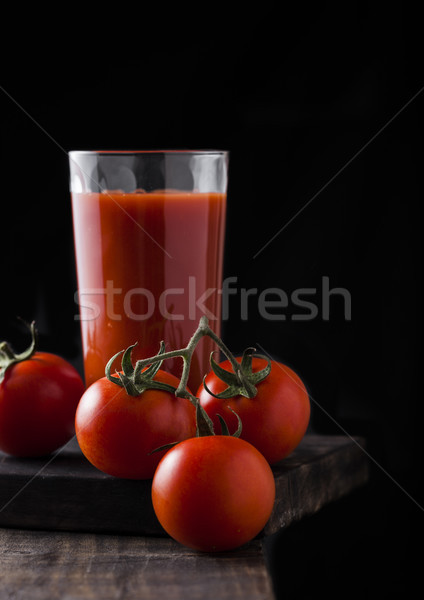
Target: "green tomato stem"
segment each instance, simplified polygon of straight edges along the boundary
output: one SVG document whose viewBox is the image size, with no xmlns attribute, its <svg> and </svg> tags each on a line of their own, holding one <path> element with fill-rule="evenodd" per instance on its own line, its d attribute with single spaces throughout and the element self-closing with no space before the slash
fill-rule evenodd
<svg viewBox="0 0 424 600">
<path fill-rule="evenodd" d="M 239 364 L 225 344 L 210 328 L 206 317 L 202 316 L 196 329 L 185 348 L 164 352 L 164 342 L 161 342 L 160 350 L 157 355 L 137 361 L 133 368 L 130 358 L 131 351 L 135 345 L 131 346 L 125 351 L 120 352 L 110 359 L 105 370 L 106 377 L 111 381 L 125 388 L 128 394 L 132 396 L 139 396 L 146 389 L 165 389 L 174 393 L 176 397 L 187 399 L 196 407 L 196 436 L 215 435 L 213 424 L 212 420 L 201 405 L 199 399 L 187 390 L 187 385 L 192 357 L 196 347 L 201 338 L 208 336 L 213 340 L 232 364 L 237 382 L 243 379 Z M 164 360 L 177 358 L 181 357 L 183 361 L 183 368 L 181 377 L 177 388 L 156 382 L 152 379 Z M 123 372 L 114 377 L 111 373 L 111 366 L 116 358 L 123 353 L 124 355 L 122 361 L 122 368 Z M 241 421 L 237 414 L 239 425 L 234 437 L 239 437 L 242 429 Z M 225 423 L 222 427 L 222 435 L 229 435 L 228 428 Z M 155 451 L 165 449 L 161 447 Z M 165 446 L 170 447 L 175 444 Z"/>
<path fill-rule="evenodd" d="M 224 343 L 210 328 L 206 316 L 201 316 L 198 326 L 185 348 L 180 349 L 167 352 L 148 358 L 137 361 L 137 366 L 142 369 L 146 366 L 156 362 L 173 358 L 181 357 L 183 361 L 183 369 L 179 385 L 175 393 L 176 396 L 190 398 L 193 402 L 193 396 L 187 391 L 187 387 L 192 357 L 196 347 L 201 338 L 207 336 L 211 338 L 231 363 L 236 375 L 240 380 L 240 366 L 233 355 Z"/>
<path fill-rule="evenodd" d="M 36 351 L 37 343 L 37 332 L 34 320 L 28 327 L 31 333 L 31 342 L 28 348 L 21 353 L 17 354 L 14 352 L 8 342 L 4 341 L 0 343 L 0 383 L 3 381 L 6 371 L 14 364 L 30 359 Z"/>
</svg>

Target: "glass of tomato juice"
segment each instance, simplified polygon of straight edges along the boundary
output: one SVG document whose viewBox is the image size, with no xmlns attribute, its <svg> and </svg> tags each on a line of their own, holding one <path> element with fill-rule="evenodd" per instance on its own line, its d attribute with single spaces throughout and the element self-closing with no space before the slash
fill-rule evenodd
<svg viewBox="0 0 424 600">
<path fill-rule="evenodd" d="M 108 151 L 69 151 L 70 180 L 78 292 L 79 314 L 75 317 L 80 319 L 85 380 L 87 386 L 104 376 L 106 363 L 114 354 L 137 342 L 132 355 L 134 361 L 156 355 L 163 339 L 167 351 L 185 347 L 203 315 L 208 318 L 210 327 L 219 335 L 221 326 L 222 282 L 229 152 L 220 150 Z M 209 369 L 209 355 L 215 348 L 210 338 L 204 337 L 196 348 L 191 364 L 189 386 L 193 394 Z M 179 376 L 182 370 L 182 358 L 165 360 L 161 368 Z M 117 360 L 116 369 L 121 367 Z"/>
</svg>

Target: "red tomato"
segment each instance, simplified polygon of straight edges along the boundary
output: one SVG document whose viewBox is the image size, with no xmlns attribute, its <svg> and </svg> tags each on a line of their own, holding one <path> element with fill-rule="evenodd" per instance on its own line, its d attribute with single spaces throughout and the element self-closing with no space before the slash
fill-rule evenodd
<svg viewBox="0 0 424 600">
<path fill-rule="evenodd" d="M 165 451 L 150 453 L 161 446 L 194 436 L 196 432 L 195 408 L 189 400 L 177 397 L 171 392 L 153 389 L 148 389 L 138 396 L 131 396 L 121 387 L 104 377 L 93 383 L 81 398 L 76 414 L 75 422 L 77 438 L 82 452 L 91 463 L 100 470 L 112 476 L 131 479 L 151 479 L 158 464 Z M 179 382 L 178 378 L 159 369 L 153 379 L 168 384 L 176 388 Z"/>
<path fill-rule="evenodd" d="M 30 358 L 14 364 L 5 371 L 3 380 L 0 385 L 0 449 L 11 455 L 25 457 L 46 455 L 59 448 L 71 439 L 74 434 L 74 422 L 76 408 L 85 388 L 82 380 L 76 369 L 64 359 L 53 354 L 42 352 L 35 352 Z"/>
<path fill-rule="evenodd" d="M 212 552 L 234 549 L 253 539 L 263 528 L 271 515 L 275 498 L 275 482 L 270 466 L 261 454 L 251 445 L 239 438 L 228 436 L 216 435 L 189 439 L 178 444 L 166 453 L 157 467 L 152 484 L 152 501 L 156 516 L 167 533 L 180 543 L 196 550 Z"/>
<path fill-rule="evenodd" d="M 274 464 L 289 455 L 301 441 L 309 424 L 310 414 L 310 404 L 307 391 L 302 381 L 294 371 L 281 363 L 271 360 L 271 373 L 257 385 L 257 395 L 251 399 L 238 395 L 228 399 L 217 399 L 207 392 L 202 384 L 197 393 L 201 404 L 214 423 L 215 432 L 220 432 L 220 427 L 217 414 L 221 415 L 226 422 L 231 434 L 237 427 L 237 419 L 231 409 L 237 413 L 242 422 L 241 438 L 249 442 L 263 454 L 270 464 Z M 228 386 L 211 371 L 204 380 L 212 393 L 217 395 Z M 254 357 L 252 361 L 252 369 L 254 373 L 264 368 L 267 363 L 265 359 Z M 227 360 L 218 365 L 232 373 L 231 363 Z"/>
</svg>

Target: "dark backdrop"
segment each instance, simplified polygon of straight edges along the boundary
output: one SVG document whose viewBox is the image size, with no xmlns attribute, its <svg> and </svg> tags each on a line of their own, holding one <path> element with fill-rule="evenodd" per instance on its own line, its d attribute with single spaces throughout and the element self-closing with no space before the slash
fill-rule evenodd
<svg viewBox="0 0 424 600">
<path fill-rule="evenodd" d="M 316 290 L 318 316 L 311 320 L 293 320 L 293 304 L 288 304 L 285 321 L 262 319 L 253 295 L 247 321 L 240 317 L 240 296 L 230 298 L 230 318 L 224 325 L 225 342 L 236 352 L 253 343 L 295 368 L 308 385 L 312 400 L 311 428 L 319 433 L 365 435 L 372 472 L 371 485 L 288 531 L 274 543 L 273 554 L 278 590 L 287 590 L 292 598 L 306 598 L 319 591 L 333 597 L 384 596 L 404 593 L 416 570 L 415 551 L 410 546 L 422 523 L 422 399 L 419 352 L 421 344 L 421 220 L 422 186 L 424 81 L 419 21 L 408 3 L 300 3 L 297 7 L 267 1 L 249 6 L 222 3 L 152 7 L 123 5 L 92 9 L 72 4 L 59 14 L 36 7 L 4 19 L 1 104 L 2 256 L 0 337 L 23 347 L 28 339 L 16 317 L 37 321 L 43 349 L 59 352 L 80 367 L 80 341 L 73 297 L 76 290 L 66 151 L 73 149 L 114 148 L 226 148 L 231 152 L 225 276 L 237 278 L 237 288 L 282 289 L 289 295 L 300 287 Z M 327 277 L 331 288 L 343 288 L 351 299 L 351 318 L 346 320 L 342 295 L 331 296 L 329 320 L 323 319 L 322 282 Z"/>
</svg>

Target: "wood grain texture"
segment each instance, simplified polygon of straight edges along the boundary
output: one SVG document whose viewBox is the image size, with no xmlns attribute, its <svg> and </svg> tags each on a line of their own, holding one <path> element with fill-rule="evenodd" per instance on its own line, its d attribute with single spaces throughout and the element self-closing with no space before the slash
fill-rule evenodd
<svg viewBox="0 0 424 600">
<path fill-rule="evenodd" d="M 0 454 L 0 527 L 10 527 L 41 530 L 78 531 L 90 533 L 111 533 L 161 536 L 165 534 L 154 513 L 151 501 L 151 481 L 122 480 L 106 475 L 94 468 L 83 456 L 74 442 L 69 444 L 54 456 L 42 459 L 19 459 Z M 343 496 L 366 482 L 368 475 L 368 463 L 363 440 L 340 436 L 307 435 L 299 446 L 291 455 L 273 467 L 277 492 L 274 511 L 263 533 L 269 535 L 297 520 L 320 509 L 324 505 Z"/>
<path fill-rule="evenodd" d="M 0 530 L 0 598 L 18 600 L 117 600 L 153 599 L 176 600 L 222 600 L 239 598 L 245 600 L 272 600 L 274 596 L 271 581 L 266 567 L 260 541 L 255 541 L 232 553 L 207 554 L 191 551 L 166 538 L 149 538 L 143 537 L 13 530 Z"/>
<path fill-rule="evenodd" d="M 369 477 L 369 464 L 364 440 L 360 438 L 351 438 L 347 436 L 329 436 L 307 435 L 297 449 L 288 457 L 273 467 L 276 485 L 276 500 L 272 515 L 263 532 L 266 536 L 272 534 L 296 521 L 313 514 L 329 503 L 337 500 L 366 483 Z"/>
<path fill-rule="evenodd" d="M 0 598 L 19 600 L 108 600 L 117 599 L 216 600 L 275 600 L 271 581 L 262 544 L 268 536 L 339 498 L 366 482 L 368 477 L 368 463 L 363 440 L 340 436 L 334 437 L 308 435 L 292 455 L 273 467 L 277 492 L 274 511 L 261 536 L 236 551 L 213 554 L 196 552 L 182 546 L 165 535 L 155 517 L 150 500 L 150 482 L 119 480 L 99 472 L 86 461 L 74 444 L 69 445 L 56 455 L 46 459 L 20 460 L 3 455 L 0 459 L 0 556 Z"/>
</svg>

